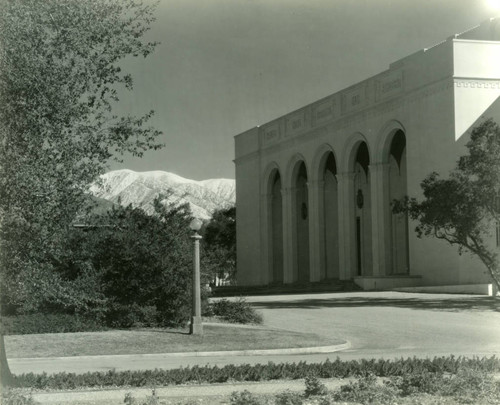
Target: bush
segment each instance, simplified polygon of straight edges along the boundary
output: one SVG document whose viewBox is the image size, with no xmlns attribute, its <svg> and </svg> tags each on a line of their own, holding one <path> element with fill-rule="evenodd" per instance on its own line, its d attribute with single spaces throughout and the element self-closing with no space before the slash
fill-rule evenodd
<svg viewBox="0 0 500 405">
<path fill-rule="evenodd" d="M 5 316 L 0 318 L 0 329 L 4 335 L 55 333 L 82 332 L 85 331 L 97 331 L 107 329 L 98 320 L 66 314 L 31 314 L 27 315 Z"/>
<path fill-rule="evenodd" d="M 309 376 L 305 378 L 305 384 L 306 388 L 305 391 L 305 395 L 306 397 L 315 396 L 320 396 L 328 394 L 328 391 L 326 387 L 317 377 L 313 376 Z"/>
<path fill-rule="evenodd" d="M 245 390 L 241 392 L 233 392 L 230 397 L 230 404 L 233 405 L 262 405 L 262 403 L 259 399 L 259 398 L 255 396 L 247 390 Z"/>
<path fill-rule="evenodd" d="M 383 405 L 391 403 L 398 397 L 399 391 L 394 386 L 385 384 L 381 385 L 377 384 L 377 379 L 372 373 L 355 382 L 351 382 L 347 385 L 340 387 L 340 389 L 333 394 L 334 399 L 338 401 L 358 402 L 364 404 L 379 404 Z"/>
<path fill-rule="evenodd" d="M 275 396 L 275 404 L 278 405 L 302 405 L 303 403 L 303 398 L 301 394 L 293 392 L 287 390 L 281 393 L 280 393 Z"/>
<path fill-rule="evenodd" d="M 263 321 L 262 315 L 255 310 L 244 298 L 240 298 L 235 301 L 231 301 L 224 299 L 209 304 L 207 311 L 207 316 L 216 316 L 228 322 L 234 323 L 251 324 L 261 324 Z"/>
<path fill-rule="evenodd" d="M 2 391 L 0 403 L 4 405 L 33 405 L 37 404 L 33 399 L 31 395 L 27 396 L 13 390 L 7 389 L 4 391 Z"/>
</svg>

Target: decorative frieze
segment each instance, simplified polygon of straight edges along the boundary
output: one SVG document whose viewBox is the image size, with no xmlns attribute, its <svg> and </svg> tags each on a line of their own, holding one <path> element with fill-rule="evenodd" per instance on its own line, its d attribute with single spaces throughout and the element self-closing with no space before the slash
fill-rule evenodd
<svg viewBox="0 0 500 405">
<path fill-rule="evenodd" d="M 498 81 L 489 81 L 485 80 L 483 81 L 479 80 L 461 79 L 455 79 L 455 87 L 460 88 L 480 88 L 498 90 L 500 89 L 500 82 Z"/>
<path fill-rule="evenodd" d="M 285 135 L 286 137 L 290 136 L 299 132 L 305 128 L 305 114 L 303 110 L 299 112 L 291 115 L 285 118 Z"/>
<path fill-rule="evenodd" d="M 262 128 L 262 143 L 265 145 L 271 144 L 275 143 L 281 139 L 281 133 L 280 129 L 279 122 L 275 122 Z"/>
<path fill-rule="evenodd" d="M 312 110 L 313 124 L 315 126 L 323 123 L 335 117 L 335 109 L 336 105 L 334 96 L 326 100 L 321 102 L 313 106 Z"/>
<path fill-rule="evenodd" d="M 376 79 L 375 84 L 375 97 L 376 101 L 384 100 L 391 97 L 398 95 L 403 92 L 404 88 L 403 77 L 403 71 L 396 71 Z"/>
<path fill-rule="evenodd" d="M 352 112 L 357 111 L 365 107 L 367 103 L 366 91 L 366 87 L 363 85 L 347 91 L 342 94 L 342 114 L 344 114 Z"/>
</svg>

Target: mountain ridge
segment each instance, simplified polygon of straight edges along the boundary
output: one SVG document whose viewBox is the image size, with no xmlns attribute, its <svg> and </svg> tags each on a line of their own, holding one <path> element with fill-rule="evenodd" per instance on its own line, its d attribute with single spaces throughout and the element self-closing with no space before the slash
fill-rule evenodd
<svg viewBox="0 0 500 405">
<path fill-rule="evenodd" d="M 211 179 L 199 181 L 184 178 L 174 173 L 163 171 L 136 172 L 129 169 L 121 169 L 108 172 L 102 175 L 100 179 L 100 184 L 93 185 L 90 190 L 94 196 L 125 206 L 131 204 L 135 207 L 142 208 L 147 214 L 154 214 L 153 200 L 160 196 L 166 196 L 161 203 L 189 204 L 194 217 L 202 219 L 209 219 L 215 210 L 227 208 L 235 205 L 235 181 L 231 179 Z"/>
</svg>

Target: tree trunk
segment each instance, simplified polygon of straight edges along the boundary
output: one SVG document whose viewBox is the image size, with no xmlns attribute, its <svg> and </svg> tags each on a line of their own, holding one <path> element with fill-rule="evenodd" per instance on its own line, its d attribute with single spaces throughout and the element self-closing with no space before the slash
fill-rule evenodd
<svg viewBox="0 0 500 405">
<path fill-rule="evenodd" d="M 6 355 L 4 337 L 2 333 L 0 333 L 0 393 L 4 387 L 13 385 L 14 380 L 9 367 L 8 362 Z"/>
</svg>

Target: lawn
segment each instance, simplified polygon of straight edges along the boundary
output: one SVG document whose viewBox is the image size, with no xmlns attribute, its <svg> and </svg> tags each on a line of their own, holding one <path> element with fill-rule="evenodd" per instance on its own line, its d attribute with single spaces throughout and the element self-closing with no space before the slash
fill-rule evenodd
<svg viewBox="0 0 500 405">
<path fill-rule="evenodd" d="M 312 333 L 300 333 L 257 326 L 253 327 L 220 324 L 204 325 L 204 336 L 197 336 L 189 335 L 187 329 L 171 329 L 149 328 L 126 330 L 113 330 L 109 331 L 50 334 L 17 335 L 5 336 L 5 343 L 8 358 L 66 357 L 71 356 L 106 355 L 135 354 L 171 353 L 182 352 L 238 350 L 294 348 L 340 344 L 346 342 L 335 337 L 329 338 L 321 337 Z"/>
</svg>

